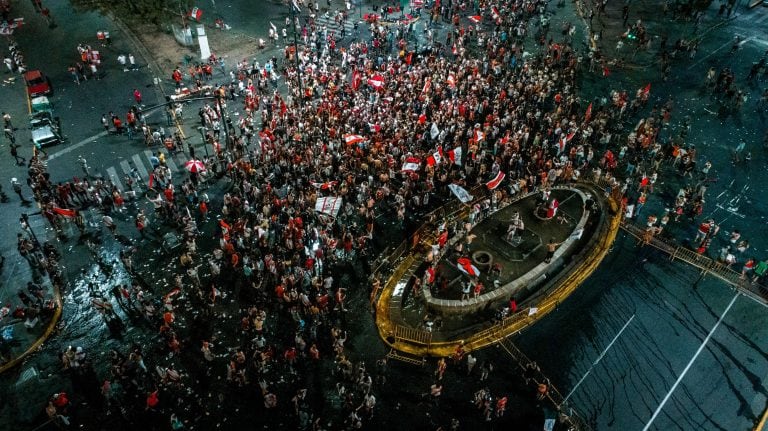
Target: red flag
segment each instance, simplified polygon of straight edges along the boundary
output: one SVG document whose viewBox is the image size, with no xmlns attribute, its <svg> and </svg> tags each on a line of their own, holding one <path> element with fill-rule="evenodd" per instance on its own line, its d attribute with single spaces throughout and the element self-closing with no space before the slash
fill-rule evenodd
<svg viewBox="0 0 768 431">
<path fill-rule="evenodd" d="M 418 123 L 420 124 L 424 124 L 426 122 L 427 118 L 425 114 L 421 114 L 418 118 Z"/>
<path fill-rule="evenodd" d="M 607 66 L 603 66 L 603 71 L 602 69 L 603 75 L 604 77 L 608 77 L 611 73 Z"/>
<path fill-rule="evenodd" d="M 500 170 L 497 174 L 495 178 L 486 183 L 486 186 L 489 190 L 493 190 L 497 188 L 505 178 L 505 174 L 504 172 Z"/>
<path fill-rule="evenodd" d="M 434 267 L 430 266 L 427 270 L 427 272 L 428 278 L 427 283 L 430 284 L 434 283 L 436 276 L 436 272 Z"/>
<path fill-rule="evenodd" d="M 585 122 L 589 122 L 591 118 L 592 112 L 592 108 L 593 104 L 591 102 L 588 106 L 588 107 L 585 114 Z"/>
<path fill-rule="evenodd" d="M 360 73 L 358 71 L 354 71 L 352 75 L 352 79 L 351 84 L 353 90 L 358 90 L 362 80 Z"/>
<path fill-rule="evenodd" d="M 154 173 L 150 174 L 148 182 L 148 188 L 151 189 L 153 188 L 154 180 Z"/>
<path fill-rule="evenodd" d="M 367 81 L 369 85 L 377 89 L 381 89 L 385 86 L 385 81 L 384 77 L 379 74 L 377 74 L 367 80 L 369 81 Z"/>
<path fill-rule="evenodd" d="M 223 219 L 222 218 L 219 222 L 221 228 L 226 230 L 227 231 L 231 231 L 231 226 Z"/>
<path fill-rule="evenodd" d="M 644 87 L 643 91 L 643 95 L 647 97 L 651 89 L 651 83 L 649 83 Z"/>
<path fill-rule="evenodd" d="M 412 62 L 413 52 L 409 52 L 406 57 L 405 60 L 408 65 L 410 65 Z"/>
<path fill-rule="evenodd" d="M 479 275 L 479 271 L 476 268 L 472 263 L 471 260 L 465 257 L 458 258 L 457 264 L 459 267 L 459 269 L 471 276 L 475 276 Z"/>
<path fill-rule="evenodd" d="M 410 172 L 415 172 L 419 170 L 421 161 L 420 159 L 413 157 L 408 157 L 403 165 L 401 169 L 401 171 Z"/>
<path fill-rule="evenodd" d="M 59 215 L 66 217 L 75 217 L 76 215 L 76 210 L 72 209 L 64 209 L 57 207 L 53 207 L 53 212 Z"/>
<path fill-rule="evenodd" d="M 474 16 L 469 16 L 468 19 L 473 22 L 477 24 L 478 24 L 481 22 L 482 18 L 480 15 L 476 15 Z"/>
<path fill-rule="evenodd" d="M 321 183 L 317 182 L 311 182 L 311 185 L 316 188 L 323 190 L 328 190 L 337 185 L 339 181 L 328 181 L 330 182 L 325 182 Z"/>
<path fill-rule="evenodd" d="M 181 292 L 181 289 L 177 287 L 167 293 L 164 297 L 164 302 L 166 302 L 169 298 L 178 294 Z"/>
</svg>

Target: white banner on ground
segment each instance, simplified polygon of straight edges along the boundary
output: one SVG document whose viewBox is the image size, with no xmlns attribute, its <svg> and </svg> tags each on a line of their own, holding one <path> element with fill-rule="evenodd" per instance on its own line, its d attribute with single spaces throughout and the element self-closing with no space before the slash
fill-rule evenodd
<svg viewBox="0 0 768 431">
<path fill-rule="evenodd" d="M 198 25 L 197 27 L 198 41 L 200 49 L 200 56 L 201 60 L 207 61 L 210 57 L 211 53 L 204 25 Z"/>
<path fill-rule="evenodd" d="M 315 207 L 315 211 L 329 215 L 335 217 L 339 211 L 342 205 L 343 201 L 342 197 L 321 197 L 317 199 Z"/>
<path fill-rule="evenodd" d="M 456 184 L 451 183 L 453 184 L 449 184 L 449 188 L 460 201 L 464 203 L 470 202 L 473 198 L 464 188 Z"/>
</svg>

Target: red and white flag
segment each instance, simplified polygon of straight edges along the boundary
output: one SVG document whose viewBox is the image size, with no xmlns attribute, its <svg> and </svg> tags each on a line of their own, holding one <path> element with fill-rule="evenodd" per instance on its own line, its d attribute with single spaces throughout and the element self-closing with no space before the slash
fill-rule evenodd
<svg viewBox="0 0 768 431">
<path fill-rule="evenodd" d="M 457 55 L 458 53 L 457 45 L 454 43 L 452 46 L 452 53 L 453 55 Z"/>
<path fill-rule="evenodd" d="M 427 77 L 425 81 L 422 93 L 426 93 L 430 91 L 431 87 L 431 78 Z"/>
<path fill-rule="evenodd" d="M 371 132 L 375 133 L 379 133 L 381 131 L 381 127 L 379 124 L 369 123 L 369 127 Z"/>
<path fill-rule="evenodd" d="M 479 143 L 481 141 L 485 139 L 485 134 L 481 130 L 477 129 L 474 131 L 474 135 L 473 138 L 475 142 L 475 143 Z"/>
<path fill-rule="evenodd" d="M 315 206 L 315 211 L 329 215 L 335 217 L 338 213 L 343 203 L 342 197 L 322 197 L 317 199 Z"/>
<path fill-rule="evenodd" d="M 471 260 L 465 257 L 460 257 L 457 262 L 457 268 L 463 273 L 473 277 L 476 277 L 480 275 L 480 271 L 477 267 L 472 264 Z"/>
<path fill-rule="evenodd" d="M 188 14 L 189 17 L 197 21 L 200 21 L 202 16 L 202 10 L 197 7 L 193 7 L 191 11 Z"/>
<path fill-rule="evenodd" d="M 429 166 L 433 166 L 439 164 L 444 160 L 442 148 L 438 148 L 438 151 L 434 152 L 434 153 L 427 157 L 426 161 Z"/>
<path fill-rule="evenodd" d="M 352 75 L 351 84 L 353 90 L 357 91 L 362 81 L 362 77 L 360 73 L 358 71 L 354 71 Z"/>
<path fill-rule="evenodd" d="M 401 171 L 406 172 L 414 172 L 418 171 L 420 167 L 421 161 L 419 158 L 413 157 L 408 157 L 403 165 L 401 169 Z"/>
<path fill-rule="evenodd" d="M 323 190 L 328 190 L 337 185 L 339 181 L 328 181 L 326 182 L 321 182 L 323 183 L 317 182 L 311 182 L 311 185 L 316 188 Z"/>
<path fill-rule="evenodd" d="M 646 98 L 648 96 L 651 89 L 651 83 L 648 83 L 643 89 L 643 94 Z"/>
<path fill-rule="evenodd" d="M 454 73 L 449 73 L 449 74 L 446 80 L 447 85 L 451 88 L 454 89 L 456 88 L 456 82 Z"/>
<path fill-rule="evenodd" d="M 473 22 L 477 24 L 478 24 L 481 22 L 482 18 L 480 15 L 476 15 L 474 16 L 469 16 L 468 19 Z"/>
<path fill-rule="evenodd" d="M 491 9 L 492 15 L 494 20 L 496 20 L 500 19 L 500 15 L 499 11 L 497 7 L 493 6 Z"/>
<path fill-rule="evenodd" d="M 367 83 L 371 86 L 377 89 L 379 89 L 383 88 L 385 84 L 385 80 L 384 77 L 379 74 L 375 74 L 375 75 L 368 79 Z"/>
<path fill-rule="evenodd" d="M 462 165 L 461 161 L 462 155 L 462 147 L 460 146 L 448 151 L 448 156 L 451 161 L 455 164 L 460 166 Z"/>
<path fill-rule="evenodd" d="M 493 179 L 486 183 L 486 187 L 490 190 L 493 190 L 497 188 L 505 178 L 505 174 L 501 169 Z"/>
<path fill-rule="evenodd" d="M 558 150 L 558 154 L 562 153 L 565 149 L 565 147 L 570 140 L 575 136 L 575 132 L 572 132 L 568 134 L 562 134 L 557 144 Z"/>
<path fill-rule="evenodd" d="M 352 134 L 346 134 L 345 136 L 344 134 L 344 139 L 347 145 L 351 146 L 365 141 L 366 140 L 363 136 Z"/>
</svg>

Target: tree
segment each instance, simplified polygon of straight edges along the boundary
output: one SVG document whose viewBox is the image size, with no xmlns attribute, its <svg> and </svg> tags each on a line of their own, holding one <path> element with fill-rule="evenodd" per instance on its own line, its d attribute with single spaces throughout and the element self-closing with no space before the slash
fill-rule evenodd
<svg viewBox="0 0 768 431">
<path fill-rule="evenodd" d="M 97 11 L 103 14 L 107 14 L 119 17 L 125 21 L 138 21 L 147 22 L 159 25 L 178 18 L 178 14 L 180 10 L 186 12 L 190 10 L 195 0 L 72 0 L 71 2 L 75 10 L 83 12 L 86 11 Z"/>
</svg>

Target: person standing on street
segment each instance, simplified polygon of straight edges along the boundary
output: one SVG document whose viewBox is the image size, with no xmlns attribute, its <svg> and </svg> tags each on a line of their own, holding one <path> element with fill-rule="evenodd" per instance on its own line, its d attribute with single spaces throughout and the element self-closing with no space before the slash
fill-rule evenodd
<svg viewBox="0 0 768 431">
<path fill-rule="evenodd" d="M 19 182 L 17 178 L 13 177 L 11 180 L 12 187 L 14 191 L 20 198 L 22 202 L 22 203 L 26 203 L 30 202 L 22 195 L 21 183 Z"/>
<path fill-rule="evenodd" d="M 13 130 L 12 119 L 11 115 L 5 112 L 2 112 L 2 116 L 4 124 L 4 127 Z"/>
<path fill-rule="evenodd" d="M 133 96 L 135 100 L 137 105 L 142 105 L 142 95 L 140 91 L 136 88 L 134 88 L 133 92 Z"/>
<path fill-rule="evenodd" d="M 18 152 L 18 148 L 22 145 L 14 143 L 13 141 L 10 145 L 10 153 L 14 158 L 18 166 L 23 166 L 27 160 L 23 157 L 19 156 Z"/>
</svg>

